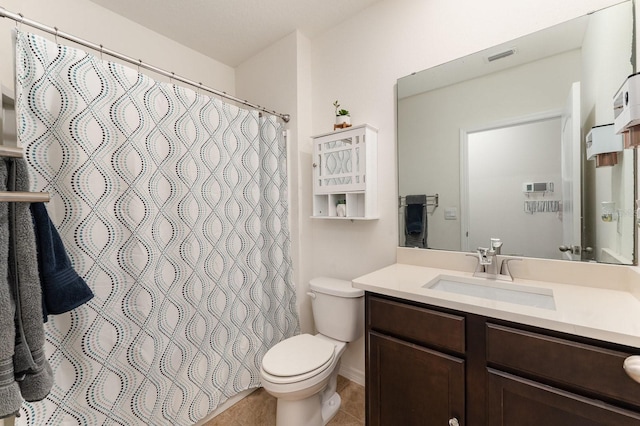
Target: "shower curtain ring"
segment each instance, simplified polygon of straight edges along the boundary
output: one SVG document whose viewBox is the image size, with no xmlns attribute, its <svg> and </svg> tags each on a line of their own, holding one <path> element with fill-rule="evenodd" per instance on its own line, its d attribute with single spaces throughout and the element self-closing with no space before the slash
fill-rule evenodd
<svg viewBox="0 0 640 426">
<path fill-rule="evenodd" d="M 58 33 L 59 31 L 57 27 L 54 27 L 55 31 L 55 43 L 58 44 L 59 44 L 58 41 Z"/>
<path fill-rule="evenodd" d="M 171 72 L 171 77 L 169 77 L 170 81 L 170 84 L 174 85 L 172 84 L 174 84 L 173 81 L 174 76 L 175 78 L 175 73 L 173 72 Z"/>
<path fill-rule="evenodd" d="M 18 21 L 16 21 L 16 27 L 17 29 L 21 29 L 22 24 L 24 20 L 24 15 L 22 13 L 18 13 L 18 15 L 20 18 L 20 20 Z"/>
<path fill-rule="evenodd" d="M 141 71 L 141 67 L 142 61 L 143 60 L 139 59 L 138 68 L 138 73 L 142 72 Z"/>
<path fill-rule="evenodd" d="M 100 44 L 100 55 L 102 61 L 103 59 L 103 46 L 104 45 Z"/>
</svg>

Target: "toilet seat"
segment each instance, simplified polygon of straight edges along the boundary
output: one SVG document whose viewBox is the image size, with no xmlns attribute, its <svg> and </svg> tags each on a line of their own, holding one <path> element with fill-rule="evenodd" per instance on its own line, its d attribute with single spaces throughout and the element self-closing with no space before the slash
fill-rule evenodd
<svg viewBox="0 0 640 426">
<path fill-rule="evenodd" d="M 317 375 L 332 365 L 335 357 L 335 345 L 328 341 L 308 334 L 301 334 L 285 340 L 275 345 L 265 354 L 262 364 L 262 372 L 266 379 L 273 383 L 285 384 L 301 381 Z"/>
</svg>

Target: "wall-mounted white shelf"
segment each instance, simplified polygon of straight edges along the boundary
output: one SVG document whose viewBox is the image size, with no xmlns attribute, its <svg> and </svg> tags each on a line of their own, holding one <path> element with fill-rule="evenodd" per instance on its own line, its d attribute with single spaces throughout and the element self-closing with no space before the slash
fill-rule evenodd
<svg viewBox="0 0 640 426">
<path fill-rule="evenodd" d="M 313 218 L 331 219 L 362 220 L 378 219 L 377 200 L 377 129 L 365 124 L 318 135 L 312 137 L 314 145 L 313 166 Z M 346 206 L 346 216 L 338 216 L 337 206 L 339 202 L 344 202 Z"/>
</svg>

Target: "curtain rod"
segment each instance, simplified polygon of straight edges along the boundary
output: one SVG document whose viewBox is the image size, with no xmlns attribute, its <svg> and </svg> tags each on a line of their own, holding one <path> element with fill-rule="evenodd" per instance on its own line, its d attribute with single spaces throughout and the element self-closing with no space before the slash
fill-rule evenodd
<svg viewBox="0 0 640 426">
<path fill-rule="evenodd" d="M 173 73 L 143 62 L 142 60 L 137 60 L 104 47 L 58 30 L 58 27 L 50 27 L 35 21 L 26 18 L 20 13 L 12 13 L 0 6 L 0 17 L 12 19 L 18 23 L 27 25 L 53 35 L 90 48 L 101 53 L 130 63 L 154 72 L 163 76 L 180 81 L 189 85 L 195 87 L 260 111 L 275 115 L 279 117 L 286 123 L 290 121 L 290 115 L 268 110 L 265 108 L 247 101 L 206 86 L 202 84 L 177 75 Z"/>
</svg>

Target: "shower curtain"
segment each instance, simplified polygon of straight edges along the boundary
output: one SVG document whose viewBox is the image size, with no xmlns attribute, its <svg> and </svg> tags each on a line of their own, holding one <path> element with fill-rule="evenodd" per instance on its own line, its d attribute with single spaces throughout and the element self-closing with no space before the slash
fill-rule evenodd
<svg viewBox="0 0 640 426">
<path fill-rule="evenodd" d="M 55 386 L 46 401 L 24 405 L 18 424 L 43 425 L 73 424 L 188 425 L 200 420 L 235 393 L 259 386 L 259 368 L 264 353 L 277 342 L 299 332 L 289 250 L 286 157 L 282 125 L 272 116 L 263 117 L 185 88 L 154 80 L 134 70 L 71 47 L 59 45 L 34 34 L 16 32 L 16 108 L 19 135 L 30 170 L 33 191 L 49 191 L 53 196 L 48 208 L 75 267 L 96 294 L 93 300 L 68 314 L 51 317 L 46 326 L 47 354 L 55 374 Z"/>
</svg>

